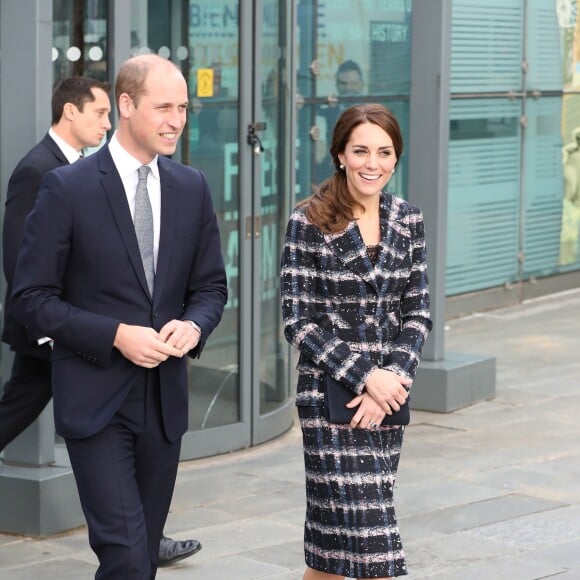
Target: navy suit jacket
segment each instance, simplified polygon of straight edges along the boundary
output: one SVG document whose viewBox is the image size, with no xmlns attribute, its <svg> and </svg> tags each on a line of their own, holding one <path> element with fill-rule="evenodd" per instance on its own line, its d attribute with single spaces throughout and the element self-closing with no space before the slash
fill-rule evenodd
<svg viewBox="0 0 580 580">
<path fill-rule="evenodd" d="M 52 138 L 47 133 L 22 159 L 15 168 L 9 180 L 7 192 L 3 225 L 3 269 L 7 284 L 6 298 L 4 306 L 4 322 L 1 339 L 17 352 L 47 360 L 51 354 L 48 345 L 39 346 L 35 340 L 42 335 L 29 335 L 24 326 L 15 320 L 13 314 L 9 298 L 10 298 L 17 258 L 21 243 L 26 218 L 34 206 L 44 175 L 55 168 L 68 164 L 66 157 Z"/>
<path fill-rule="evenodd" d="M 67 438 L 87 437 L 101 430 L 111 419 L 136 381 L 145 380 L 146 369 L 132 363 L 112 346 L 119 322 L 159 329 L 171 319 L 193 320 L 202 328 L 202 341 L 189 355 L 199 356 L 208 337 L 220 320 L 227 297 L 226 281 L 217 222 L 206 181 L 201 172 L 163 157 L 158 159 L 161 185 L 161 226 L 154 296 L 149 295 L 132 219 L 121 180 L 107 146 L 90 157 L 48 173 L 43 182 L 36 204 L 27 221 L 14 279 L 13 304 L 15 315 L 26 325 L 39 330 L 55 340 L 52 362 L 54 409 L 57 432 Z M 186 359 L 171 357 L 159 366 L 162 417 L 167 437 L 173 442 L 187 430 L 187 386 Z"/>
</svg>

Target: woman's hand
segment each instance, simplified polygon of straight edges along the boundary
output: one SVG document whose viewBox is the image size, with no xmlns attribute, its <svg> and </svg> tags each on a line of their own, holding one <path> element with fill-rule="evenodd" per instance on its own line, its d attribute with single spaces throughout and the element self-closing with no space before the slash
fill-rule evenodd
<svg viewBox="0 0 580 580">
<path fill-rule="evenodd" d="M 370 429 L 374 429 L 381 424 L 386 414 L 382 409 L 368 393 L 362 393 L 364 394 L 354 397 L 345 407 L 352 408 L 359 406 L 350 424 L 351 428 Z"/>
<path fill-rule="evenodd" d="M 408 397 L 408 390 L 404 387 L 412 385 L 412 380 L 400 376 L 390 371 L 376 368 L 372 371 L 369 376 L 365 385 L 365 390 L 386 414 L 390 415 L 400 409 L 400 405 L 404 404 Z"/>
</svg>

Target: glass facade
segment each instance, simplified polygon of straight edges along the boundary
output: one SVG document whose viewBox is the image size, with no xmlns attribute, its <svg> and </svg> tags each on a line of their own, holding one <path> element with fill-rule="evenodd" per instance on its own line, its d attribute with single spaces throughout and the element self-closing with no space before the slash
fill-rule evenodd
<svg viewBox="0 0 580 580">
<path fill-rule="evenodd" d="M 449 167 L 449 213 L 447 269 L 447 297 L 580 269 L 579 234 L 580 227 L 579 198 L 576 192 L 578 170 L 574 161 L 577 148 L 573 131 L 578 127 L 577 42 L 574 32 L 576 28 L 577 0 L 558 2 L 551 0 L 490 0 L 484 4 L 473 0 L 452 0 L 452 41 Z"/>
</svg>

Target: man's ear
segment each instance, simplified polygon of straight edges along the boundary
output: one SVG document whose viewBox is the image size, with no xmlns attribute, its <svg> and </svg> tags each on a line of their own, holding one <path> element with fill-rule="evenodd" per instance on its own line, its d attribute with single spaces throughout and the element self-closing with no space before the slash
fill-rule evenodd
<svg viewBox="0 0 580 580">
<path fill-rule="evenodd" d="M 79 112 L 78 108 L 72 103 L 68 102 L 64 104 L 63 109 L 63 117 L 71 122 Z"/>
<path fill-rule="evenodd" d="M 127 93 L 123 93 L 119 96 L 118 103 L 119 116 L 124 118 L 128 118 L 134 108 L 134 104 L 132 99 Z"/>
</svg>

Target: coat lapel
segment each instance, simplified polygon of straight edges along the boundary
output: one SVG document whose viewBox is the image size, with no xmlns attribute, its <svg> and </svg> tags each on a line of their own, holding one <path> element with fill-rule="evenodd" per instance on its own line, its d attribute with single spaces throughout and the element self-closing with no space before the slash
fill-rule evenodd
<svg viewBox="0 0 580 580">
<path fill-rule="evenodd" d="M 391 278 L 389 273 L 395 272 L 408 250 L 409 231 L 398 214 L 397 208 L 393 207 L 393 197 L 387 194 L 382 194 L 380 205 L 380 228 L 381 232 L 380 249 L 376 265 L 372 264 L 368 256 L 367 250 L 355 220 L 350 222 L 345 230 L 336 234 L 325 234 L 325 241 L 332 251 L 343 264 L 373 287 L 377 293 L 384 295 Z"/>
<path fill-rule="evenodd" d="M 325 241 L 337 258 L 349 269 L 364 280 L 378 292 L 378 287 L 374 268 L 368 256 L 366 247 L 363 240 L 356 222 L 352 221 L 348 225 L 344 231 L 334 234 L 325 234 Z"/>
<path fill-rule="evenodd" d="M 392 196 L 384 194 L 381 200 L 380 215 L 381 240 L 380 245 L 380 250 L 377 261 L 376 267 L 382 274 L 379 281 L 382 296 L 387 292 L 387 287 L 392 279 L 390 273 L 398 271 L 404 258 L 408 253 L 408 242 L 410 238 L 410 233 L 401 216 Z"/>
<path fill-rule="evenodd" d="M 109 203 L 116 223 L 127 251 L 135 273 L 145 293 L 150 296 L 145 275 L 134 227 L 123 184 L 110 155 L 108 146 L 104 146 L 97 154 L 98 158 L 99 170 L 101 174 L 100 180 Z"/>
</svg>

